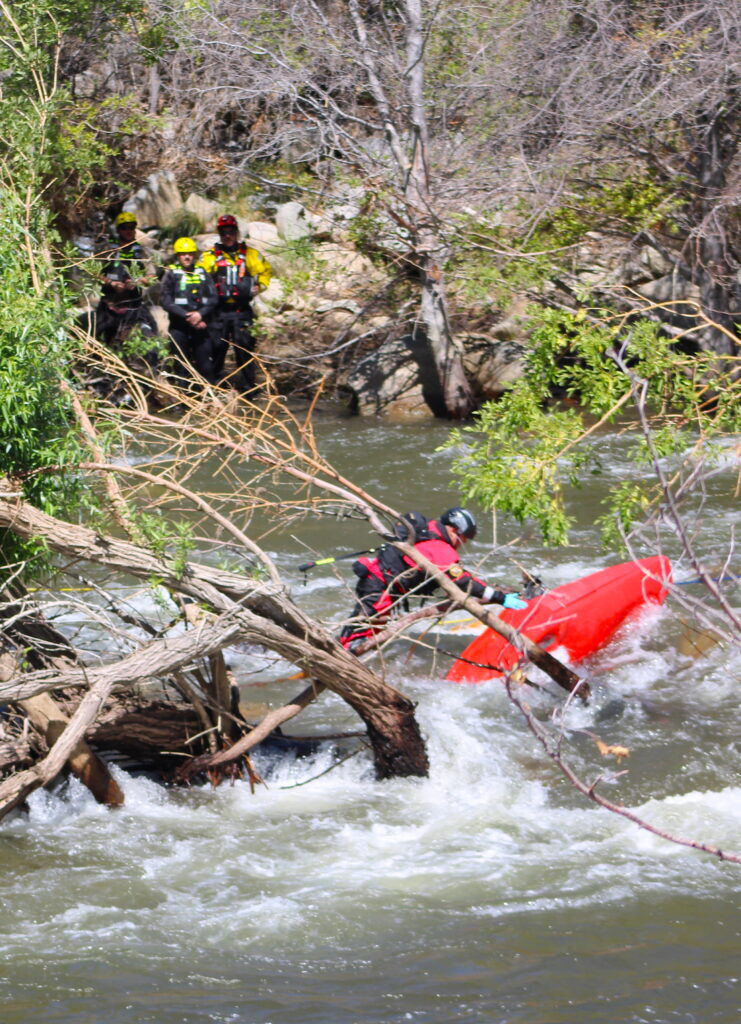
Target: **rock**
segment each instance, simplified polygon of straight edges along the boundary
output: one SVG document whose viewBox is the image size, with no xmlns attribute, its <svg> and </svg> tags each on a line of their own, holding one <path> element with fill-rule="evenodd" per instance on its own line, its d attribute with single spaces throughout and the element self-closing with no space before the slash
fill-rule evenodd
<svg viewBox="0 0 741 1024">
<path fill-rule="evenodd" d="M 268 222 L 252 221 L 247 223 L 247 227 L 246 236 L 252 244 L 259 248 L 261 246 L 268 251 L 272 248 L 281 246 L 282 242 L 276 226 Z"/>
<path fill-rule="evenodd" d="M 635 291 L 650 301 L 659 303 L 684 300 L 700 304 L 700 292 L 699 287 L 679 273 L 671 273 L 657 279 L 649 281 L 638 286 Z"/>
<path fill-rule="evenodd" d="M 165 226 L 184 205 L 174 174 L 169 170 L 156 172 L 148 177 L 146 182 L 124 205 L 123 210 L 135 213 L 140 226 Z"/>
<path fill-rule="evenodd" d="M 464 367 L 478 397 L 487 399 L 499 396 L 514 382 L 524 375 L 526 348 L 522 342 L 511 337 L 495 338 L 479 335 L 471 335 L 462 337 L 464 348 Z"/>
<path fill-rule="evenodd" d="M 278 209 L 276 215 L 276 225 L 279 236 L 285 241 L 295 241 L 312 235 L 311 218 L 304 206 L 298 202 L 292 201 L 282 204 Z"/>
<path fill-rule="evenodd" d="M 214 232 L 207 233 L 196 235 L 194 239 L 200 252 L 202 252 L 213 247 L 219 240 L 218 234 Z"/>
<path fill-rule="evenodd" d="M 331 274 L 345 279 L 354 277 L 368 280 L 377 275 L 376 269 L 370 259 L 353 249 L 338 245 L 332 242 L 318 244 L 315 251 L 318 258 L 325 261 Z"/>
<path fill-rule="evenodd" d="M 664 277 L 672 273 L 674 269 L 674 263 L 651 245 L 645 245 L 637 252 L 631 251 L 624 257 L 620 271 L 620 279 L 623 284 L 633 285 Z"/>
<path fill-rule="evenodd" d="M 351 299 L 343 301 L 332 301 L 319 303 L 316 308 L 316 313 L 321 315 L 339 310 L 347 311 L 355 315 L 359 315 L 361 308 L 358 303 Z"/>
<path fill-rule="evenodd" d="M 214 201 L 210 200 L 195 193 L 191 193 L 184 204 L 186 209 L 197 216 L 201 221 L 204 231 L 214 231 L 220 210 L 220 205 Z"/>
<path fill-rule="evenodd" d="M 396 422 L 432 418 L 433 414 L 426 398 L 424 366 L 420 361 L 410 338 L 406 337 L 388 341 L 360 361 L 340 383 L 352 392 L 354 410 L 362 416 L 381 415 Z"/>
<path fill-rule="evenodd" d="M 169 331 L 169 317 L 166 311 L 160 306 L 155 304 L 149 307 L 151 313 L 155 321 L 159 334 L 166 339 Z"/>
<path fill-rule="evenodd" d="M 280 305 L 284 299 L 284 287 L 281 281 L 277 278 L 273 276 L 266 290 L 254 299 L 253 306 L 258 315 Z"/>
</svg>

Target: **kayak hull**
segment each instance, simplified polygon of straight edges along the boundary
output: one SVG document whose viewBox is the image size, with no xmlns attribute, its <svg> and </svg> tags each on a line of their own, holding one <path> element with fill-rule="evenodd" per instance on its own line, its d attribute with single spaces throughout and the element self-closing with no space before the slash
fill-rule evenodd
<svg viewBox="0 0 741 1024">
<path fill-rule="evenodd" d="M 615 565 L 557 588 L 529 601 L 525 610 L 503 610 L 500 618 L 546 649 L 564 648 L 571 662 L 576 663 L 604 646 L 628 617 L 646 605 L 663 603 L 672 575 L 670 561 L 662 555 Z M 447 679 L 451 681 L 477 683 L 502 675 L 513 668 L 523 655 L 490 627 L 471 642 L 449 671 Z"/>
</svg>

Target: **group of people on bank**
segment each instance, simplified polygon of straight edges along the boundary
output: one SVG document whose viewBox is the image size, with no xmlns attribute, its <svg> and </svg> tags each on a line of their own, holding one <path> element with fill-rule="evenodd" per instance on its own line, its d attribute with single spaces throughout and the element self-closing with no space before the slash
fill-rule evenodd
<svg viewBox="0 0 741 1024">
<path fill-rule="evenodd" d="M 185 383 L 193 378 L 193 367 L 207 383 L 218 384 L 226 380 L 225 363 L 229 345 L 233 347 L 234 365 L 228 379 L 240 392 L 249 393 L 255 386 L 253 299 L 268 287 L 272 272 L 269 262 L 255 249 L 240 240 L 237 220 L 232 214 L 224 214 L 217 220 L 218 242 L 200 254 L 193 238 L 180 237 L 173 244 L 173 259 L 161 275 L 159 303 L 168 314 L 171 348 L 177 375 Z M 122 211 L 115 220 L 117 236 L 98 254 L 102 262 L 102 294 L 96 312 L 84 318 L 86 327 L 105 343 L 111 344 L 123 332 L 137 327 L 144 339 L 157 337 L 158 329 L 143 292 L 160 277 L 160 273 L 136 239 L 137 219 L 133 213 Z M 378 549 L 373 558 L 361 557 L 352 564 L 357 578 L 355 608 L 339 639 L 351 651 L 382 629 L 393 611 L 410 597 L 431 594 L 438 585 L 436 580 L 391 542 Z M 498 603 L 507 608 L 525 608 L 527 602 L 515 593 L 506 593 L 485 583 L 462 567 L 458 553 L 463 544 L 476 536 L 477 523 L 469 510 L 457 506 L 430 520 L 415 511 L 405 514 L 396 526 L 394 540 L 409 540 L 422 555 L 469 594 L 486 603 Z M 153 367 L 158 363 L 155 345 L 145 357 Z"/>
<path fill-rule="evenodd" d="M 218 242 L 200 255 L 195 241 L 188 237 L 177 238 L 173 246 L 173 259 L 161 275 L 159 303 L 169 316 L 169 332 L 177 375 L 187 381 L 192 378 L 192 367 L 209 384 L 218 384 L 226 379 L 225 362 L 230 343 L 233 349 L 234 365 L 228 375 L 229 382 L 243 394 L 255 388 L 254 337 L 251 329 L 255 318 L 252 300 L 268 287 L 272 273 L 271 265 L 258 251 L 239 239 L 238 222 L 232 214 L 223 214 L 217 221 Z M 158 279 L 159 272 L 136 239 L 137 220 L 134 213 L 123 211 L 115 220 L 117 236 L 97 256 L 102 262 L 102 290 L 99 304 L 94 314 L 83 316 L 83 325 L 105 343 L 110 344 L 124 332 L 137 328 L 144 339 L 157 337 L 157 326 L 146 301 L 144 290 Z M 158 363 L 155 344 L 145 357 L 152 367 Z"/>
</svg>

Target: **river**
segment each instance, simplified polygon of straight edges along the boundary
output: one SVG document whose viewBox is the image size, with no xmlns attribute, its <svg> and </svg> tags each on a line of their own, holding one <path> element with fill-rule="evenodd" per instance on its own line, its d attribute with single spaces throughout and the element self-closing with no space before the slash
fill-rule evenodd
<svg viewBox="0 0 741 1024">
<path fill-rule="evenodd" d="M 407 1021 L 429 1024 L 613 1024 L 623 1022 L 734 1024 L 741 1018 L 738 885 L 741 869 L 660 839 L 584 801 L 543 757 L 497 680 L 476 688 L 444 682 L 449 657 L 399 643 L 385 656 L 388 678 L 416 701 L 432 764 L 430 778 L 377 783 L 366 749 L 338 765 L 329 743 L 310 759 L 256 760 L 268 783 L 252 794 L 247 783 L 174 792 L 116 768 L 127 803 L 116 813 L 102 808 L 75 782 L 31 797 L 30 812 L 3 821 L 0 939 L 3 961 L 2 1024 L 396 1024 Z M 740 658 L 717 645 L 699 660 L 686 653 L 678 609 L 671 603 L 649 612 L 588 664 L 596 695 L 588 707 L 574 707 L 567 720 L 572 762 L 589 779 L 604 768 L 589 733 L 632 749 L 625 774 L 603 790 L 663 829 L 741 850 L 737 714 Z M 445 424 L 393 426 L 342 418 L 328 408 L 316 414 L 322 453 L 390 505 L 436 514 L 459 501 L 450 473 L 451 453 L 434 450 L 448 436 Z M 515 556 L 553 586 L 615 561 L 601 549 L 594 520 L 606 488 L 630 474 L 622 437 L 603 436 L 606 474 L 568 501 L 578 520 L 571 547 L 548 552 L 531 529 L 500 521 L 499 543 L 519 537 Z M 302 581 L 296 567 L 308 549 L 329 553 L 371 546 L 373 539 L 362 522 L 315 519 L 266 541 L 303 608 L 337 621 L 351 606 L 349 563 Z M 300 682 L 277 683 L 291 667 L 262 661 L 247 649 L 228 655 L 249 703 L 281 702 L 302 688 Z M 341 700 L 326 694 L 286 730 L 305 733 L 357 728 L 357 720 Z M 720 551 L 738 511 L 711 491 L 703 538 L 704 549 Z M 490 576 L 516 588 L 517 570 L 491 551 L 491 527 L 484 517 L 469 558 L 490 565 Z M 554 706 L 552 697 L 533 692 L 529 701 L 539 714 Z M 459 652 L 466 640 L 452 636 L 440 645 Z M 693 574 L 680 564 L 679 579 Z"/>
</svg>

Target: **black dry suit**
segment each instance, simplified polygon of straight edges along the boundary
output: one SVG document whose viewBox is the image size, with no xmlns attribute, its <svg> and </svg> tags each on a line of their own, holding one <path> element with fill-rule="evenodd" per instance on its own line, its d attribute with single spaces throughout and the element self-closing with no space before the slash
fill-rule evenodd
<svg viewBox="0 0 741 1024">
<path fill-rule="evenodd" d="M 173 342 L 173 350 L 181 375 L 187 378 L 192 376 L 188 363 L 195 367 L 201 376 L 209 383 L 216 383 L 217 378 L 214 360 L 214 346 L 216 341 L 211 320 L 218 304 L 218 294 L 210 276 L 200 265 L 187 270 L 176 262 L 168 266 L 161 285 L 160 303 L 169 316 L 169 332 Z M 187 315 L 192 312 L 198 312 L 206 323 L 205 327 L 195 327 L 188 322 Z"/>
<path fill-rule="evenodd" d="M 142 335 L 154 338 L 158 335 L 156 323 L 145 303 L 142 291 L 139 286 L 120 291 L 113 288 L 109 281 L 124 282 L 135 280 L 147 274 L 146 266 L 148 259 L 142 247 L 136 241 L 124 245 L 112 239 L 104 249 L 97 254 L 103 265 L 102 273 L 105 278 L 98 307 L 92 314 L 83 314 L 78 321 L 83 329 L 89 331 L 106 344 L 110 344 L 134 327 L 140 330 Z M 155 366 L 157 362 L 156 349 L 144 356 L 151 366 Z"/>
</svg>

